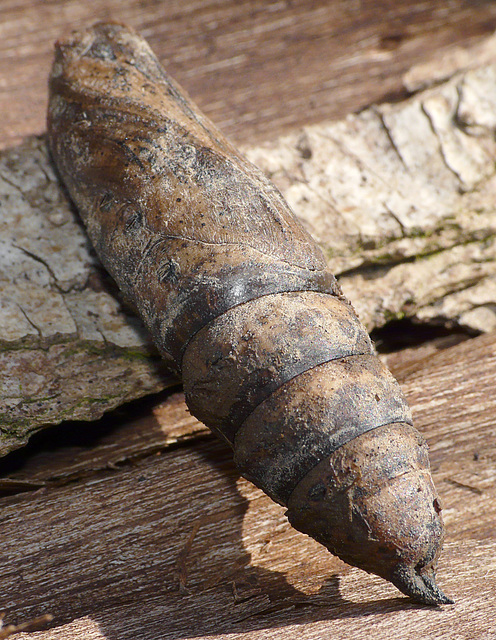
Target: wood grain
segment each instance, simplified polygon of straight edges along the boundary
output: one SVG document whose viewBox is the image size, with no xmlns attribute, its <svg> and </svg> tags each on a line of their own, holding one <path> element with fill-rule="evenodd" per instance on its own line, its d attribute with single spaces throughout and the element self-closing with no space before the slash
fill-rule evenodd
<svg viewBox="0 0 496 640">
<path fill-rule="evenodd" d="M 135 0 L 94 0 L 90 3 L 73 0 L 53 0 L 42 2 L 5 0 L 0 6 L 0 144 L 5 147 L 12 145 L 28 134 L 41 133 L 45 128 L 46 80 L 51 62 L 53 43 L 62 33 L 98 20 L 115 20 L 129 23 L 146 37 L 169 73 L 179 81 L 220 128 L 239 142 L 253 142 L 272 137 L 304 122 L 310 123 L 337 117 L 404 91 L 400 76 L 413 64 L 422 62 L 457 44 L 467 44 L 496 29 L 496 5 L 490 1 L 452 0 L 448 3 L 381 0 L 240 0 L 202 0 L 139 2 Z"/>
<path fill-rule="evenodd" d="M 297 634 L 308 639 L 331 633 L 333 638 L 361 638 L 373 624 L 375 637 L 405 638 L 404 631 L 429 638 L 493 638 L 496 619 L 492 602 L 496 579 L 494 520 L 496 516 L 496 449 L 494 377 L 496 373 L 496 334 L 489 334 L 442 351 L 396 372 L 412 405 L 417 426 L 429 440 L 434 475 L 443 503 L 448 535 L 439 570 L 440 585 L 457 603 L 438 611 L 412 605 L 385 582 L 344 565 L 317 544 L 288 527 L 283 510 L 246 481 L 238 478 L 226 447 L 209 436 L 185 446 L 168 448 L 163 438 L 168 426 L 174 428 L 181 414 L 181 396 L 175 396 L 161 408 L 161 427 L 150 415 L 119 421 L 94 441 L 93 447 L 77 446 L 65 451 L 60 441 L 58 451 L 36 452 L 8 477 L 40 482 L 42 469 L 45 485 L 37 490 L 4 497 L 1 502 L 0 545 L 4 592 L 0 606 L 8 611 L 8 621 L 23 621 L 49 612 L 55 616 L 54 628 L 40 634 L 24 634 L 23 638 L 50 640 L 69 638 L 219 638 L 227 632 L 234 638 L 287 638 Z M 75 473 L 62 479 L 60 461 L 64 456 Z M 130 448 L 129 434 L 134 433 L 134 445 Z"/>
</svg>

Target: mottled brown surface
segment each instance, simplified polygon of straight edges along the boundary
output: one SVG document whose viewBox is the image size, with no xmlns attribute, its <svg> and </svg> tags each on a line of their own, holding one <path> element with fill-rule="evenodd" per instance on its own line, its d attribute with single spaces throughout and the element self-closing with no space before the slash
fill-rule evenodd
<svg viewBox="0 0 496 640">
<path fill-rule="evenodd" d="M 457 56 L 436 58 L 422 73 L 448 80 L 397 104 L 383 104 L 334 122 L 305 125 L 288 135 L 245 150 L 250 158 L 267 173 L 292 205 L 296 214 L 319 242 L 366 327 L 371 330 L 398 317 L 486 332 L 496 329 L 496 176 L 494 162 L 496 155 L 496 35 Z M 49 161 L 44 135 L 0 154 L 0 409 L 0 419 L 8 429 L 0 433 L 1 453 L 23 445 L 28 434 L 62 419 L 91 417 L 153 388 L 159 389 L 169 382 L 157 370 L 157 357 L 148 358 L 150 336 L 124 303 L 99 265 L 76 212 L 72 209 Z M 197 322 L 198 299 L 192 296 L 185 310 L 185 319 Z M 232 299 L 236 296 L 236 270 L 230 270 L 231 283 L 222 290 Z M 174 260 L 160 270 L 161 277 L 174 277 Z M 453 74 L 453 58 L 467 71 Z M 183 346 L 178 330 L 175 334 L 178 350 Z M 84 384 L 73 385 L 74 376 Z"/>
<path fill-rule="evenodd" d="M 333 360 L 309 369 L 278 388 L 256 408 L 240 427 L 234 443 L 235 459 L 242 472 L 275 499 L 285 504 L 298 481 L 324 458 L 359 435 L 383 425 L 398 422 L 409 424 L 412 420 L 410 410 L 395 380 L 376 356 L 369 354 L 359 354 Z M 292 357 L 290 351 L 285 357 Z M 362 463 L 367 464 L 364 456 Z"/>
<path fill-rule="evenodd" d="M 188 346 L 182 368 L 189 373 L 185 382 L 185 393 L 194 414 L 206 424 L 217 424 L 231 443 L 239 426 L 257 406 L 279 387 L 310 368 L 331 360 L 353 355 L 370 353 L 372 348 L 369 338 L 350 305 L 333 296 L 310 292 L 296 292 L 265 296 L 234 308 L 224 314 L 214 323 L 210 323 L 195 335 Z M 245 371 L 242 378 L 236 373 L 240 366 Z M 214 393 L 220 385 L 222 395 Z M 288 362 L 288 352 L 292 358 Z"/>
<path fill-rule="evenodd" d="M 246 161 L 194 105 L 159 64 L 146 42 L 133 31 L 116 24 L 98 25 L 59 42 L 51 73 L 48 118 L 49 146 L 60 174 L 80 213 L 100 259 L 127 298 L 133 302 L 164 358 L 180 370 L 185 347 L 197 330 L 233 306 L 273 292 L 311 289 L 337 294 L 338 288 L 318 247 L 262 172 Z"/>
</svg>

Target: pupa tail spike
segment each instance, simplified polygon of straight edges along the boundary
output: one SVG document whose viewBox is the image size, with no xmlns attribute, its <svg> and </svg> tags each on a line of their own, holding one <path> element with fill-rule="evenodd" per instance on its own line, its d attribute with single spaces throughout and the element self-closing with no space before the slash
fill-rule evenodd
<svg viewBox="0 0 496 640">
<path fill-rule="evenodd" d="M 418 572 L 414 567 L 406 565 L 398 565 L 392 576 L 391 581 L 398 589 L 417 603 L 429 605 L 454 604 L 454 602 L 443 593 L 436 583 L 433 568 L 423 572 Z"/>
</svg>

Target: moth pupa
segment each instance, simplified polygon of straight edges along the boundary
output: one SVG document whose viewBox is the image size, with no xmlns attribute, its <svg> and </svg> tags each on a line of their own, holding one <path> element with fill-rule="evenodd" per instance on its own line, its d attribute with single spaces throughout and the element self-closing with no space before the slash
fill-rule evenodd
<svg viewBox="0 0 496 640">
<path fill-rule="evenodd" d="M 58 171 L 79 211 L 101 261 L 142 317 L 164 359 L 182 376 L 188 409 L 231 446 L 240 472 L 287 509 L 289 522 L 350 564 L 383 577 L 419 603 L 434 604 L 451 602 L 436 585 L 434 574 L 444 535 L 439 502 L 430 474 L 427 445 L 412 424 L 411 412 L 396 381 L 374 353 L 369 337 L 327 266 L 321 250 L 295 217 L 274 185 L 233 147 L 162 68 L 146 42 L 131 29 L 115 23 L 99 24 L 58 41 L 50 81 L 48 132 L 50 149 Z"/>
</svg>

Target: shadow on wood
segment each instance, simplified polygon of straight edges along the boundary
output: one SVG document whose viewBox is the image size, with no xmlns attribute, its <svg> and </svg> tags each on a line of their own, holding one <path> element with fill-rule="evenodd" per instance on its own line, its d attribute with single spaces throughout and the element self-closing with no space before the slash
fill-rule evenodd
<svg viewBox="0 0 496 640">
<path fill-rule="evenodd" d="M 53 431 L 52 444 L 43 433 L 29 455 L 2 461 L 2 475 L 26 490 L 0 499 L 0 561 L 3 567 L 3 595 L 0 608 L 7 611 L 6 622 L 22 622 L 50 612 L 55 616 L 54 627 L 36 636 L 37 640 L 164 639 L 215 637 L 228 633 L 234 638 L 260 637 L 265 632 L 282 639 L 297 632 L 305 639 L 333 630 L 334 637 L 363 637 L 371 623 L 379 637 L 403 637 L 404 627 L 430 638 L 453 623 L 472 638 L 474 629 L 482 638 L 494 624 L 493 600 L 495 571 L 494 514 L 494 375 L 496 363 L 496 336 L 487 334 L 436 353 L 427 352 L 415 361 L 409 355 L 402 370 L 398 360 L 395 365 L 420 427 L 430 443 L 434 475 L 444 506 L 448 538 L 441 560 L 440 583 L 457 605 L 440 609 L 416 607 L 384 581 L 344 565 L 316 543 L 289 528 L 281 509 L 235 472 L 229 449 L 209 435 L 197 436 L 191 445 L 168 445 L 167 428 L 184 435 L 194 427 L 180 394 L 172 394 L 162 406 L 160 423 L 150 399 L 120 408 L 109 425 L 110 417 L 78 431 L 66 425 Z M 391 636 L 391 623 L 399 630 Z"/>
<path fill-rule="evenodd" d="M 251 553 L 244 546 L 243 522 L 251 501 L 261 522 L 254 537 L 260 536 L 264 545 L 277 543 L 269 555 L 296 559 L 290 577 L 307 571 L 294 548 L 296 542 L 312 564 L 313 541 L 292 531 L 284 521 L 283 511 L 254 488 L 254 499 L 250 501 L 237 490 L 238 475 L 231 460 L 231 451 L 211 436 L 198 439 L 192 447 L 181 446 L 160 451 L 157 444 L 164 436 L 152 416 L 139 417 L 144 401 L 129 409 L 136 415 L 104 420 L 81 432 L 57 429 L 40 437 L 31 454 L 5 460 L 0 471 L 18 482 L 32 482 L 39 490 L 13 494 L 2 499 L 2 535 L 0 557 L 4 570 L 1 609 L 7 610 L 7 620 L 20 622 L 47 612 L 53 614 L 55 628 L 88 615 L 108 640 L 157 637 L 178 639 L 265 629 L 315 621 L 360 616 L 413 607 L 405 598 L 356 603 L 347 601 L 340 596 L 338 573 L 343 573 L 343 564 L 325 551 L 316 559 L 322 577 L 322 556 L 329 569 L 328 577 L 310 596 L 289 583 L 286 574 L 252 563 Z M 291 539 L 277 545 L 282 532 Z"/>
</svg>

